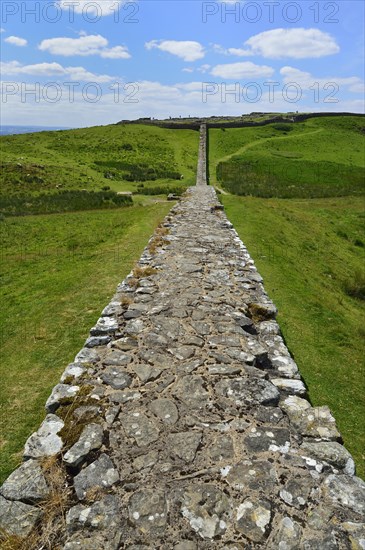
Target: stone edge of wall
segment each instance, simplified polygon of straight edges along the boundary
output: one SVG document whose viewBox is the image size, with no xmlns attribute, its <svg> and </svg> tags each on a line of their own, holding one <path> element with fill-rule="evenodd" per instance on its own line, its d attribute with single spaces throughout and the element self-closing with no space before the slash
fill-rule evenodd
<svg viewBox="0 0 365 550">
<path fill-rule="evenodd" d="M 119 330 L 118 316 L 126 312 L 136 291 L 128 284 L 136 276 L 133 269 L 118 286 L 110 302 L 103 310 L 96 324 L 90 331 L 90 335 L 73 362 L 66 367 L 60 379 L 60 383 L 56 385 L 46 403 L 46 417 L 39 429 L 28 438 L 24 448 L 24 462 L 8 478 L 0 488 L 0 529 L 12 535 L 27 537 L 42 519 L 42 502 L 46 501 L 50 491 L 42 466 L 44 460 L 51 457 L 60 457 L 64 464 L 68 453 L 63 454 L 64 443 L 59 434 L 66 424 L 59 415 L 63 405 L 75 402 L 86 387 L 82 380 L 90 366 L 99 360 L 97 349 L 101 346 L 106 346 L 113 340 L 125 336 Z M 275 384 L 283 395 L 279 406 L 288 417 L 291 425 L 298 415 L 311 413 L 320 424 L 323 418 L 322 437 L 317 437 L 316 441 L 338 445 L 338 456 L 337 465 L 331 449 L 327 458 L 324 450 L 322 456 L 314 455 L 308 450 L 306 461 L 316 468 L 320 468 L 323 463 L 336 475 L 346 474 L 359 483 L 364 483 L 359 478 L 355 478 L 355 465 L 350 453 L 340 444 L 341 438 L 328 407 L 312 407 L 307 399 L 306 389 L 296 365 L 287 350 L 293 375 L 277 380 Z M 103 424 L 87 423 L 78 442 L 83 438 L 83 444 L 92 450 L 102 451 L 109 468 L 110 462 L 104 442 L 103 435 L 119 413 L 119 409 L 108 404 L 104 409 Z M 142 274 L 150 269 L 158 269 L 158 259 L 164 252 L 166 238 L 154 232 L 136 265 Z M 260 285 L 260 306 L 265 309 L 275 334 L 281 335 L 279 326 L 275 320 L 277 309 L 265 292 L 261 278 L 255 266 L 254 261 L 250 258 L 251 279 Z M 211 210 L 221 217 L 223 226 L 232 232 L 234 239 L 244 251 L 248 252 L 233 226 L 228 220 L 218 199 L 213 187 L 210 187 L 212 204 Z M 173 216 L 179 213 L 179 203 L 171 209 L 159 227 L 170 228 L 173 224 Z M 96 406 L 102 404 L 95 385 L 89 392 L 88 396 L 94 400 Z M 150 252 L 151 245 L 158 238 L 159 246 L 154 253 Z M 125 307 L 120 304 L 126 295 L 131 297 Z M 190 194 L 192 188 L 188 188 L 186 195 Z M 154 278 L 152 273 L 145 276 Z"/>
</svg>

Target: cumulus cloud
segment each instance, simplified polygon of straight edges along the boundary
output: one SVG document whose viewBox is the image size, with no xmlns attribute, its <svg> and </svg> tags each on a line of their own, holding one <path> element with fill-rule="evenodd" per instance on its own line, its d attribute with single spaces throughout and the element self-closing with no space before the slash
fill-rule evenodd
<svg viewBox="0 0 365 550">
<path fill-rule="evenodd" d="M 146 43 L 145 46 L 147 50 L 158 49 L 162 51 L 167 52 L 180 58 L 187 62 L 191 62 L 203 58 L 205 54 L 203 46 L 199 42 L 193 41 L 186 41 L 164 40 L 153 40 Z"/>
<path fill-rule="evenodd" d="M 350 92 L 357 93 L 364 93 L 364 81 L 360 78 L 355 76 L 349 77 L 337 77 L 333 76 L 329 77 L 315 77 L 309 73 L 293 67 L 287 66 L 281 68 L 280 73 L 283 77 L 283 82 L 286 84 L 293 82 L 297 83 L 304 89 L 308 89 L 316 83 L 323 88 L 327 84 L 334 84 L 340 87 L 346 87 Z"/>
<path fill-rule="evenodd" d="M 89 0 L 59 0 L 57 4 L 59 5 L 61 9 L 68 10 L 78 14 L 84 14 L 86 13 L 90 16 L 106 16 L 115 14 L 119 10 L 121 6 L 124 2 L 124 0 L 93 0 L 92 2 Z"/>
<path fill-rule="evenodd" d="M 291 58 L 299 59 L 310 58 L 318 58 L 338 53 L 340 49 L 335 40 L 330 34 L 313 28 L 306 29 L 302 28 L 295 28 L 289 29 L 279 28 L 260 33 L 249 38 L 244 44 L 245 48 L 234 48 L 236 47 L 225 48 L 218 44 L 214 44 L 213 48 L 216 53 L 241 57 L 257 55 L 270 59 Z"/>
<path fill-rule="evenodd" d="M 267 78 L 271 77 L 274 73 L 274 68 L 264 65 L 257 65 L 251 62 L 236 62 L 238 63 L 216 65 L 211 71 L 211 75 L 225 79 L 229 79 L 254 78 Z"/>
<path fill-rule="evenodd" d="M 317 58 L 338 53 L 340 49 L 335 40 L 329 33 L 323 32 L 318 29 L 312 28 L 307 29 L 303 28 L 295 28 L 289 29 L 280 28 L 260 33 L 248 39 L 244 44 L 249 46 L 254 54 L 273 59 L 289 57 L 298 59 L 309 58 Z"/>
<path fill-rule="evenodd" d="M 27 40 L 23 38 L 15 36 L 10 36 L 6 38 L 5 39 L 4 41 L 8 43 L 16 46 L 23 47 L 27 45 Z"/>
<path fill-rule="evenodd" d="M 128 59 L 131 57 L 126 46 L 121 46 L 121 45 L 109 48 L 107 39 L 100 35 L 86 35 L 84 33 L 78 38 L 70 38 L 62 37 L 43 40 L 38 47 L 41 51 L 47 51 L 53 55 L 70 56 L 90 56 L 97 55 L 103 58 L 118 59 Z"/>
<path fill-rule="evenodd" d="M 27 65 L 23 65 L 17 61 L 12 61 L 10 62 L 0 62 L 0 69 L 2 74 L 11 76 L 20 75 L 24 75 L 44 77 L 48 77 L 52 76 L 69 78 L 72 81 L 80 81 L 87 82 L 106 83 L 115 80 L 114 77 L 107 75 L 99 75 L 88 71 L 82 67 L 64 67 L 60 64 L 55 62 L 49 63 L 42 63 Z"/>
</svg>

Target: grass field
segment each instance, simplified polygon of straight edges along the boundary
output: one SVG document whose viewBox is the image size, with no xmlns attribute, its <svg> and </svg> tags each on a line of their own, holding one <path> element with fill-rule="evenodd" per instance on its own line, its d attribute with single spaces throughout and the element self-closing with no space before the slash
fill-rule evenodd
<svg viewBox="0 0 365 550">
<path fill-rule="evenodd" d="M 364 150 L 365 134 L 365 118 L 354 116 L 353 117 L 315 118 L 299 123 L 276 123 L 257 128 L 213 129 L 209 131 L 210 151 L 210 167 L 211 182 L 219 185 L 230 192 L 239 195 L 266 197 L 297 198 L 313 198 L 364 194 L 364 178 L 365 156 Z"/>
<path fill-rule="evenodd" d="M 169 192 L 170 188 L 184 188 L 195 183 L 196 163 L 199 133 L 191 130 L 174 131 L 153 126 L 133 125 L 110 125 L 102 127 L 65 131 L 47 132 L 1 137 L 0 142 L 2 155 L 1 164 L 0 195 L 4 195 L 8 198 L 15 195 L 32 196 L 44 193 L 57 193 L 67 190 L 84 190 L 91 192 L 110 190 L 115 192 L 130 191 L 142 193 L 145 188 L 150 193 L 156 185 L 159 192 Z"/>
<path fill-rule="evenodd" d="M 0 311 L 1 340 L 0 427 L 1 439 L 0 484 L 21 459 L 21 451 L 27 437 L 37 428 L 44 417 L 44 404 L 53 387 L 59 380 L 60 374 L 81 348 L 89 330 L 97 320 L 101 311 L 111 298 L 117 285 L 128 273 L 133 264 L 139 257 L 155 227 L 163 218 L 170 208 L 170 204 L 160 202 L 154 205 L 109 211 L 100 211 L 8 218 L 0 222 L 1 252 L 1 301 L 3 305 Z"/>
<path fill-rule="evenodd" d="M 364 344 L 365 328 L 365 272 L 364 225 L 365 219 L 364 202 L 362 198 L 354 197 L 302 200 L 268 199 L 223 196 L 227 214 L 254 259 L 259 270 L 264 279 L 265 288 L 279 309 L 278 319 L 288 346 L 297 362 L 309 390 L 310 399 L 314 405 L 328 405 L 335 417 L 346 446 L 355 458 L 358 475 L 365 478 L 365 434 L 364 430 L 365 408 L 364 398 L 365 392 Z"/>
</svg>

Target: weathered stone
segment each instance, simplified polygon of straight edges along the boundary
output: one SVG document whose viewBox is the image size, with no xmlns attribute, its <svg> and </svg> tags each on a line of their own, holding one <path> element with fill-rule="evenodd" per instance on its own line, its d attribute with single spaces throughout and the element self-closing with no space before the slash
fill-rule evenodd
<svg viewBox="0 0 365 550">
<path fill-rule="evenodd" d="M 232 375 L 239 374 L 242 370 L 242 366 L 220 365 L 216 365 L 212 366 L 209 366 L 208 369 L 209 374 L 218 375 Z"/>
<path fill-rule="evenodd" d="M 120 411 L 120 407 L 118 406 L 112 406 L 107 409 L 105 413 L 105 419 L 109 427 L 110 426 L 114 423 L 114 422 L 118 415 Z"/>
<path fill-rule="evenodd" d="M 204 407 L 208 400 L 210 396 L 209 392 L 205 389 L 205 381 L 201 376 L 193 375 L 182 377 L 177 383 L 175 391 L 179 398 L 190 407 L 195 408 L 200 408 Z"/>
<path fill-rule="evenodd" d="M 213 485 L 197 485 L 185 491 L 181 511 L 183 516 L 189 521 L 191 529 L 199 534 L 202 539 L 213 539 L 225 533 L 231 513 L 231 505 L 226 495 Z"/>
<path fill-rule="evenodd" d="M 301 535 L 302 531 L 301 526 L 295 521 L 289 517 L 285 517 L 280 520 L 277 530 L 273 531 L 273 535 L 270 539 L 267 544 L 267 548 L 270 550 L 297 550 Z"/>
<path fill-rule="evenodd" d="M 223 460 L 232 460 L 234 457 L 234 447 L 232 437 L 229 435 L 223 435 L 217 437 L 211 445 L 209 445 L 209 453 L 210 459 L 214 462 L 220 462 Z"/>
<path fill-rule="evenodd" d="M 75 397 L 79 390 L 79 386 L 72 386 L 65 384 L 57 384 L 54 388 L 50 396 L 47 400 L 45 407 L 47 412 L 54 413 L 58 408 L 62 402 L 67 402 L 74 397 Z"/>
<path fill-rule="evenodd" d="M 128 355 L 119 350 L 115 349 L 113 349 L 107 353 L 103 360 L 103 364 L 107 366 L 115 366 L 128 365 L 131 361 L 131 357 Z"/>
<path fill-rule="evenodd" d="M 141 399 L 142 395 L 140 392 L 131 390 L 119 391 L 121 390 L 117 390 L 112 392 L 108 395 L 108 396 L 110 400 L 114 403 L 121 404 L 126 403 L 130 401 L 137 401 Z"/>
<path fill-rule="evenodd" d="M 169 348 L 168 351 L 175 357 L 180 360 L 180 361 L 189 359 L 194 356 L 195 352 L 194 348 L 191 346 L 180 346 L 177 348 Z"/>
<path fill-rule="evenodd" d="M 103 346 L 107 345 L 111 340 L 111 336 L 91 336 L 86 340 L 85 345 L 86 348 L 91 348 Z"/>
<path fill-rule="evenodd" d="M 365 523 L 344 522 L 341 526 L 348 534 L 351 545 L 352 550 L 365 550 Z"/>
<path fill-rule="evenodd" d="M 62 459 L 70 466 L 74 467 L 80 465 L 90 452 L 98 449 L 101 447 L 103 439 L 103 428 L 98 424 L 90 424 L 84 428 L 78 441 L 67 452 Z"/>
<path fill-rule="evenodd" d="M 259 429 L 253 427 L 244 439 L 244 444 L 247 450 L 253 453 L 266 451 L 281 452 L 285 453 L 289 451 L 290 445 L 290 431 L 284 428 L 268 427 L 263 427 Z"/>
<path fill-rule="evenodd" d="M 70 363 L 66 368 L 64 372 L 61 377 L 61 381 L 62 383 L 69 377 L 76 379 L 80 378 L 86 371 L 86 369 L 79 363 Z"/>
<path fill-rule="evenodd" d="M 81 471 L 74 479 L 74 486 L 76 494 L 79 500 L 83 500 L 91 489 L 97 488 L 101 488 L 103 489 L 108 488 L 115 484 L 119 479 L 119 475 L 111 460 L 106 454 L 102 454 L 99 458 Z"/>
<path fill-rule="evenodd" d="M 119 527 L 120 519 L 119 521 L 120 509 L 118 498 L 112 495 L 106 495 L 102 500 L 95 503 L 90 506 L 86 506 L 79 504 L 71 508 L 66 515 L 67 532 L 74 532 L 87 527 L 100 530 L 108 530 L 109 533 Z"/>
<path fill-rule="evenodd" d="M 343 471 L 346 474 L 351 476 L 355 474 L 355 463 L 350 453 L 340 444 L 336 442 L 318 442 L 304 441 L 300 448 L 302 455 L 309 456 L 313 456 L 332 465 L 336 468 Z"/>
<path fill-rule="evenodd" d="M 246 536 L 250 540 L 254 542 L 262 542 L 267 536 L 269 532 L 269 526 L 271 519 L 271 506 L 269 502 L 262 500 L 256 500 L 248 498 L 242 503 L 239 506 L 236 513 L 236 526 L 237 530 Z"/>
<path fill-rule="evenodd" d="M 129 337 L 126 337 L 115 340 L 112 341 L 110 346 L 113 350 L 113 348 L 118 349 L 122 351 L 129 351 L 134 349 L 138 347 L 138 343 L 137 339 Z"/>
<path fill-rule="evenodd" d="M 63 446 L 62 438 L 58 434 L 64 426 L 64 422 L 60 418 L 50 413 L 43 422 L 38 431 L 31 435 L 25 443 L 24 454 L 24 458 L 41 458 L 58 454 L 61 450 Z"/>
<path fill-rule="evenodd" d="M 313 479 L 310 475 L 302 473 L 299 478 L 290 478 L 280 492 L 280 496 L 284 502 L 290 506 L 300 509 L 306 506 L 312 490 L 313 486 Z"/>
<path fill-rule="evenodd" d="M 216 389 L 220 394 L 234 401 L 238 405 L 251 405 L 255 404 L 270 405 L 275 405 L 278 403 L 280 395 L 276 387 L 268 381 L 261 379 L 251 379 L 237 378 L 232 380 L 223 380 L 217 383 Z"/>
<path fill-rule="evenodd" d="M 112 538 L 110 530 L 102 531 L 88 530 L 84 530 L 81 532 L 77 532 L 73 535 L 70 538 L 63 547 L 63 550 L 118 550 L 120 546 L 121 533 L 119 532 Z"/>
<path fill-rule="evenodd" d="M 196 543 L 191 541 L 184 541 L 180 542 L 174 546 L 174 550 L 198 550 L 198 547 Z"/>
<path fill-rule="evenodd" d="M 161 420 L 166 424 L 174 425 L 178 421 L 179 417 L 178 409 L 173 401 L 168 399 L 161 398 L 153 401 L 149 405 L 149 409 Z"/>
<path fill-rule="evenodd" d="M 167 443 L 169 448 L 169 452 L 171 456 L 176 456 L 188 463 L 193 461 L 202 438 L 202 433 L 196 432 L 184 432 L 178 433 L 170 434 L 167 439 Z"/>
<path fill-rule="evenodd" d="M 298 376 L 298 368 L 295 362 L 292 358 L 285 356 L 277 356 L 269 358 L 274 369 L 276 369 L 282 376 L 290 378 L 294 378 Z"/>
<path fill-rule="evenodd" d="M 130 437 L 134 439 L 139 447 L 146 446 L 156 441 L 159 437 L 159 430 L 155 423 L 153 422 L 140 412 L 135 412 L 128 415 L 121 415 L 120 417 L 122 425 L 128 437 Z"/>
<path fill-rule="evenodd" d="M 152 451 L 144 455 L 142 455 L 136 458 L 133 463 L 135 470 L 139 471 L 143 469 L 150 468 L 154 466 L 157 463 L 159 455 L 157 451 Z"/>
<path fill-rule="evenodd" d="M 38 507 L 18 502 L 8 501 L 0 495 L 0 530 L 11 536 L 14 536 L 24 538 L 31 532 L 42 515 L 41 511 Z"/>
<path fill-rule="evenodd" d="M 160 532 L 164 530 L 167 522 L 167 504 L 164 493 L 158 490 L 144 489 L 133 494 L 130 499 L 128 504 L 129 518 L 130 522 L 142 531 L 153 532 Z"/>
<path fill-rule="evenodd" d="M 139 364 L 132 367 L 134 372 L 135 372 L 141 381 L 142 383 L 146 383 L 159 377 L 162 371 L 161 369 L 148 365 Z"/>
<path fill-rule="evenodd" d="M 330 474 L 325 480 L 322 487 L 322 493 L 325 498 L 335 504 L 339 504 L 359 514 L 365 514 L 365 482 L 359 478 L 346 475 L 338 475 Z"/>
<path fill-rule="evenodd" d="M 111 366 L 106 368 L 104 372 L 100 376 L 101 380 L 106 384 L 110 386 L 115 389 L 120 390 L 126 388 L 130 386 L 132 382 L 132 378 L 126 373 L 124 369 L 116 366 Z"/>
<path fill-rule="evenodd" d="M 96 350 L 94 349 L 84 348 L 76 355 L 75 360 L 76 363 L 82 363 L 80 364 L 87 363 L 94 364 L 100 361 L 100 357 Z"/>
<path fill-rule="evenodd" d="M 290 401 L 287 399 L 283 402 L 282 407 L 287 413 L 289 417 L 291 425 L 295 427 L 303 436 L 318 438 L 329 441 L 339 439 L 340 435 L 336 427 L 335 420 L 331 414 L 328 407 L 317 407 L 313 408 L 304 400 L 293 400 L 292 397 Z"/>
<path fill-rule="evenodd" d="M 11 474 L 0 488 L 0 494 L 8 500 L 24 501 L 33 503 L 45 499 L 48 495 L 50 491 L 38 461 L 34 460 L 29 460 L 24 463 Z"/>
<path fill-rule="evenodd" d="M 118 330 L 118 320 L 113 317 L 100 317 L 96 324 L 90 331 L 91 336 L 97 336 L 101 335 L 102 336 L 108 334 L 112 334 Z"/>
<path fill-rule="evenodd" d="M 306 395 L 306 388 L 303 382 L 299 380 L 272 378 L 271 380 L 272 384 L 273 384 L 281 390 L 298 395 Z"/>
<path fill-rule="evenodd" d="M 277 478 L 274 466 L 269 461 L 249 460 L 244 460 L 232 466 L 228 466 L 223 470 L 221 470 L 222 477 L 226 479 L 227 483 L 236 489 L 240 490 L 245 489 L 268 491 L 276 484 Z"/>
</svg>

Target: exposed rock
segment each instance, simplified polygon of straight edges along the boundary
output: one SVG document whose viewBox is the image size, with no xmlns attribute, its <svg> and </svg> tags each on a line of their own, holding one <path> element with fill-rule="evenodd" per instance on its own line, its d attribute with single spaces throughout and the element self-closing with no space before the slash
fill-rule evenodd
<svg viewBox="0 0 365 550">
<path fill-rule="evenodd" d="M 128 365 L 131 361 L 131 357 L 128 355 L 119 350 L 115 349 L 113 349 L 107 353 L 103 360 L 103 364 L 107 366 L 113 366 Z"/>
<path fill-rule="evenodd" d="M 162 371 L 161 369 L 148 365 L 139 364 L 132 367 L 134 371 L 137 375 L 141 381 L 142 383 L 146 383 L 159 377 Z"/>
<path fill-rule="evenodd" d="M 50 491 L 38 461 L 36 460 L 29 460 L 24 463 L 11 474 L 0 488 L 0 494 L 8 500 L 24 501 L 34 503 L 38 501 L 43 500 L 47 497 Z"/>
<path fill-rule="evenodd" d="M 104 383 L 110 386 L 115 389 L 120 390 L 126 388 L 130 386 L 132 382 L 132 378 L 126 373 L 124 369 L 116 366 L 107 367 L 100 377 Z"/>
<path fill-rule="evenodd" d="M 90 506 L 86 506 L 79 504 L 70 509 L 66 516 L 67 532 L 74 532 L 87 527 L 100 530 L 108 530 L 109 533 L 119 527 L 120 522 L 119 518 L 120 514 L 120 507 L 117 497 L 110 495 L 106 495 L 102 500 L 95 503 Z"/>
<path fill-rule="evenodd" d="M 41 458 L 58 454 L 61 450 L 63 446 L 62 438 L 58 434 L 64 426 L 64 422 L 60 418 L 50 413 L 43 422 L 38 431 L 31 435 L 25 444 L 24 453 L 24 458 Z"/>
<path fill-rule="evenodd" d="M 118 320 L 113 317 L 100 317 L 96 325 L 90 331 L 91 336 L 102 336 L 107 334 L 111 334 L 118 330 Z"/>
<path fill-rule="evenodd" d="M 175 433 L 168 436 L 167 441 L 169 448 L 170 455 L 179 457 L 186 462 L 192 462 L 194 459 L 202 438 L 202 433 L 196 432 L 183 432 L 181 433 Z"/>
<path fill-rule="evenodd" d="M 159 436 L 159 429 L 154 423 L 143 414 L 138 412 L 135 412 L 130 415 L 121 415 L 120 419 L 123 427 L 128 437 L 130 437 L 134 439 L 139 447 L 146 446 L 157 440 Z"/>
<path fill-rule="evenodd" d="M 297 395 L 306 395 L 306 388 L 303 382 L 299 380 L 272 378 L 271 380 L 272 384 L 273 384 L 281 390 L 290 393 Z"/>
<path fill-rule="evenodd" d="M 163 531 L 166 525 L 168 508 L 164 493 L 161 491 L 148 489 L 144 489 L 133 494 L 129 501 L 128 509 L 130 522 L 141 530 L 149 532 L 159 532 Z"/>
<path fill-rule="evenodd" d="M 337 475 L 331 474 L 325 480 L 322 489 L 324 497 L 335 504 L 340 504 L 346 508 L 363 515 L 365 512 L 365 482 L 359 478 L 346 475 Z"/>
<path fill-rule="evenodd" d="M 98 424 L 90 424 L 84 428 L 78 441 L 66 453 L 63 458 L 64 462 L 70 466 L 78 466 L 88 455 L 91 451 L 99 449 L 101 447 L 103 438 L 103 428 Z"/>
<path fill-rule="evenodd" d="M 179 417 L 178 409 L 173 401 L 168 399 L 161 398 L 153 401 L 149 405 L 149 409 L 161 420 L 166 424 L 174 425 L 178 421 Z"/>
<path fill-rule="evenodd" d="M 84 367 L 79 363 L 70 363 L 66 368 L 64 372 L 61 377 L 61 381 L 62 383 L 69 377 L 76 379 L 80 378 L 86 371 L 85 367 Z"/>
<path fill-rule="evenodd" d="M 355 465 L 352 456 L 342 445 L 336 442 L 318 442 L 304 441 L 300 448 L 302 455 L 309 456 L 313 456 L 332 465 L 339 470 L 343 470 L 345 474 L 353 476 L 355 473 Z"/>
<path fill-rule="evenodd" d="M 206 485 L 196 485 L 185 491 L 181 510 L 182 514 L 188 521 L 192 530 L 198 533 L 202 539 L 213 539 L 225 533 L 231 511 L 231 505 L 225 494 L 214 486 L 208 484 Z"/>
<path fill-rule="evenodd" d="M 54 388 L 50 396 L 47 400 L 45 408 L 48 413 L 54 413 L 58 408 L 62 402 L 67 402 L 71 399 L 77 394 L 79 390 L 79 386 L 72 386 L 65 384 L 57 384 Z"/>
<path fill-rule="evenodd" d="M 236 524 L 237 530 L 246 536 L 250 540 L 256 542 L 262 542 L 267 537 L 269 530 L 269 526 L 271 519 L 271 506 L 269 502 L 262 500 L 247 499 L 239 505 L 236 514 Z"/>
<path fill-rule="evenodd" d="M 271 550 L 297 550 L 301 535 L 302 531 L 301 526 L 295 521 L 291 518 L 286 516 L 279 521 L 278 529 L 274 532 L 274 536 L 268 541 L 267 548 Z"/>
<path fill-rule="evenodd" d="M 256 404 L 269 405 L 277 405 L 280 396 L 279 392 L 271 382 L 260 379 L 250 379 L 238 378 L 231 380 L 223 380 L 217 383 L 216 389 L 220 394 L 233 400 L 238 405 L 252 405 Z"/>
<path fill-rule="evenodd" d="M 115 484 L 119 479 L 119 473 L 115 468 L 110 458 L 106 454 L 102 454 L 97 460 L 82 470 L 74 479 L 74 485 L 77 497 L 81 500 L 83 500 L 87 494 L 88 491 L 95 488 L 108 488 Z"/>
<path fill-rule="evenodd" d="M 27 536 L 33 529 L 41 516 L 41 511 L 38 507 L 18 502 L 8 501 L 0 495 L 0 529 L 9 535 L 16 536 L 23 538 Z"/>
</svg>

